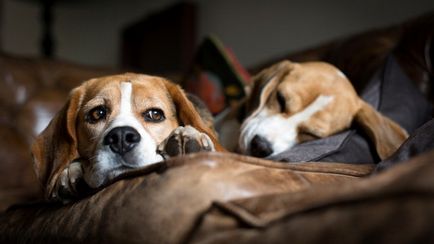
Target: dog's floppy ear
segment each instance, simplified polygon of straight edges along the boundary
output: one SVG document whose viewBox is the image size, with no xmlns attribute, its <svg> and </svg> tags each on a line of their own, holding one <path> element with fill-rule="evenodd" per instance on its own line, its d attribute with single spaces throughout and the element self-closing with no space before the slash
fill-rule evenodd
<svg viewBox="0 0 434 244">
<path fill-rule="evenodd" d="M 263 105 L 270 94 L 283 79 L 293 68 L 294 63 L 287 60 L 285 60 L 275 64 L 270 67 L 263 70 L 253 77 L 253 86 L 246 102 L 246 111 L 247 115 L 259 108 Z"/>
<path fill-rule="evenodd" d="M 44 131 L 36 137 L 31 149 L 32 153 L 35 172 L 44 189 L 45 194 L 47 198 L 51 197 L 57 178 L 65 167 L 74 159 L 78 157 L 76 131 L 76 126 L 77 112 L 79 108 L 83 91 L 82 87 L 78 87 L 70 93 L 69 99 L 62 109 L 58 112 Z"/>
<path fill-rule="evenodd" d="M 374 142 L 377 152 L 379 156 L 382 160 L 386 158 L 396 151 L 401 144 L 405 141 L 409 134 L 400 126 L 396 123 L 390 119 L 384 116 L 377 111 L 370 105 L 364 101 L 360 100 L 361 106 L 355 117 L 355 121 L 362 127 L 367 134 L 370 139 Z"/>
<path fill-rule="evenodd" d="M 188 98 L 185 92 L 177 85 L 171 82 L 164 80 L 164 83 L 174 103 L 179 121 L 184 125 L 189 125 L 195 128 L 199 131 L 208 135 L 213 142 L 215 147 L 217 151 L 226 151 L 221 145 L 218 140 L 215 132 L 209 125 L 208 127 L 206 123 L 200 115 L 193 104 Z"/>
</svg>

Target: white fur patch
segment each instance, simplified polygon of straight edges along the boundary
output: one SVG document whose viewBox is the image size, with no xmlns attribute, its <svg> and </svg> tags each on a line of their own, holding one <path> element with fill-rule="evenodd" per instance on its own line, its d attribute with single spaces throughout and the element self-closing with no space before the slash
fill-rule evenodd
<svg viewBox="0 0 434 244">
<path fill-rule="evenodd" d="M 129 82 L 121 82 L 121 96 L 119 113 L 112 121 L 99 140 L 96 156 L 92 165 L 94 167 L 89 172 L 85 172 L 84 178 L 91 187 L 97 187 L 104 183 L 107 180 L 116 177 L 122 170 L 121 168 L 137 168 L 163 160 L 164 159 L 160 155 L 156 153 L 157 146 L 155 141 L 145 129 L 139 120 L 134 114 L 132 108 L 132 84 Z M 113 152 L 108 145 L 104 145 L 103 141 L 106 135 L 115 127 L 129 126 L 137 130 L 141 137 L 140 141 L 133 149 L 122 156 Z"/>
<path fill-rule="evenodd" d="M 241 128 L 241 134 L 239 144 L 241 151 L 245 154 L 251 154 L 250 149 L 250 144 L 255 135 L 258 135 L 266 139 L 272 144 L 273 155 L 280 153 L 294 146 L 297 142 L 297 129 L 300 124 L 313 116 L 316 112 L 320 111 L 325 107 L 333 100 L 333 96 L 326 96 L 320 95 L 310 104 L 303 110 L 298 113 L 286 118 L 281 114 L 273 114 L 265 107 L 254 114 L 244 122 Z"/>
</svg>

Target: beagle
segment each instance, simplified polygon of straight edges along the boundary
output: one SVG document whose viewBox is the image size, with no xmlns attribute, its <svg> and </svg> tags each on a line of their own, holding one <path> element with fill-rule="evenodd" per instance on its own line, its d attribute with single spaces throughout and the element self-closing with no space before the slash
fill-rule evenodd
<svg viewBox="0 0 434 244">
<path fill-rule="evenodd" d="M 359 125 L 373 142 L 379 157 L 383 159 L 392 154 L 408 136 L 407 132 L 396 123 L 378 112 L 359 97 L 350 82 L 342 72 L 332 65 L 324 62 L 314 62 L 298 63 L 287 61 L 282 61 L 262 71 L 254 77 L 254 84 L 246 104 L 247 118 L 242 122 L 238 146 L 242 153 L 259 157 L 273 156 L 287 150 L 296 144 L 332 135 L 350 127 L 353 121 Z"/>
<path fill-rule="evenodd" d="M 56 115 L 45 130 L 36 139 L 32 146 L 32 152 L 35 171 L 45 190 L 46 198 L 51 199 L 64 200 L 78 195 L 77 188 L 78 183 L 82 180 L 92 188 L 97 188 L 126 171 L 158 162 L 168 157 L 199 151 L 223 151 L 222 147 L 218 142 L 212 126 L 211 116 L 186 95 L 179 86 L 159 77 L 130 73 L 110 76 L 88 80 L 78 87 L 72 90 L 65 106 Z"/>
</svg>

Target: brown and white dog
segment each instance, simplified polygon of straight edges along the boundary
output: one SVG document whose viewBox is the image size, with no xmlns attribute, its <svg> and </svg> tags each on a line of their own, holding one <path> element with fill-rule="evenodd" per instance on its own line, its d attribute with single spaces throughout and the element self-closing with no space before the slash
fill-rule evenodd
<svg viewBox="0 0 434 244">
<path fill-rule="evenodd" d="M 211 121 L 206 112 L 198 108 L 177 85 L 159 77 L 129 73 L 125 74 L 92 79 L 71 91 L 68 101 L 61 111 L 57 114 L 47 127 L 36 139 L 32 147 L 35 171 L 45 190 L 46 197 L 50 199 L 58 199 L 62 200 L 78 194 L 76 187 L 77 182 L 82 179 L 92 188 L 100 187 L 108 181 L 129 170 L 155 163 L 168 157 L 191 152 L 204 151 L 223 150 L 216 138 Z"/>
<path fill-rule="evenodd" d="M 330 64 L 322 62 L 295 63 L 288 61 L 282 61 L 260 72 L 254 79 L 254 86 L 246 104 L 249 116 L 243 121 L 238 146 L 242 153 L 260 157 L 275 155 L 284 151 L 299 143 L 319 138 L 323 138 L 341 131 L 349 127 L 353 121 L 361 125 L 375 145 L 378 154 L 382 160 L 395 151 L 408 136 L 406 131 L 393 121 L 378 112 L 359 97 L 350 82 L 342 72 Z"/>
</svg>

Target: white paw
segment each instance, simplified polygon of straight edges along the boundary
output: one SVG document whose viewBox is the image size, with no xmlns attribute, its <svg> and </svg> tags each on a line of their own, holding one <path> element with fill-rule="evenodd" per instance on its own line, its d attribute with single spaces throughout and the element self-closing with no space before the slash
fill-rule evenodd
<svg viewBox="0 0 434 244">
<path fill-rule="evenodd" d="M 199 131 L 192 126 L 186 125 L 188 126 L 180 126 L 173 131 L 158 147 L 157 152 L 166 158 L 192 153 L 204 151 L 215 151 L 214 145 L 212 141 L 208 135 Z"/>
<path fill-rule="evenodd" d="M 83 171 L 81 163 L 77 161 L 74 161 L 65 168 L 62 172 L 59 177 L 54 191 L 52 194 L 52 199 L 63 201 L 61 202 L 66 203 L 75 198 L 79 195 L 77 188 L 79 182 L 83 180 Z"/>
</svg>

